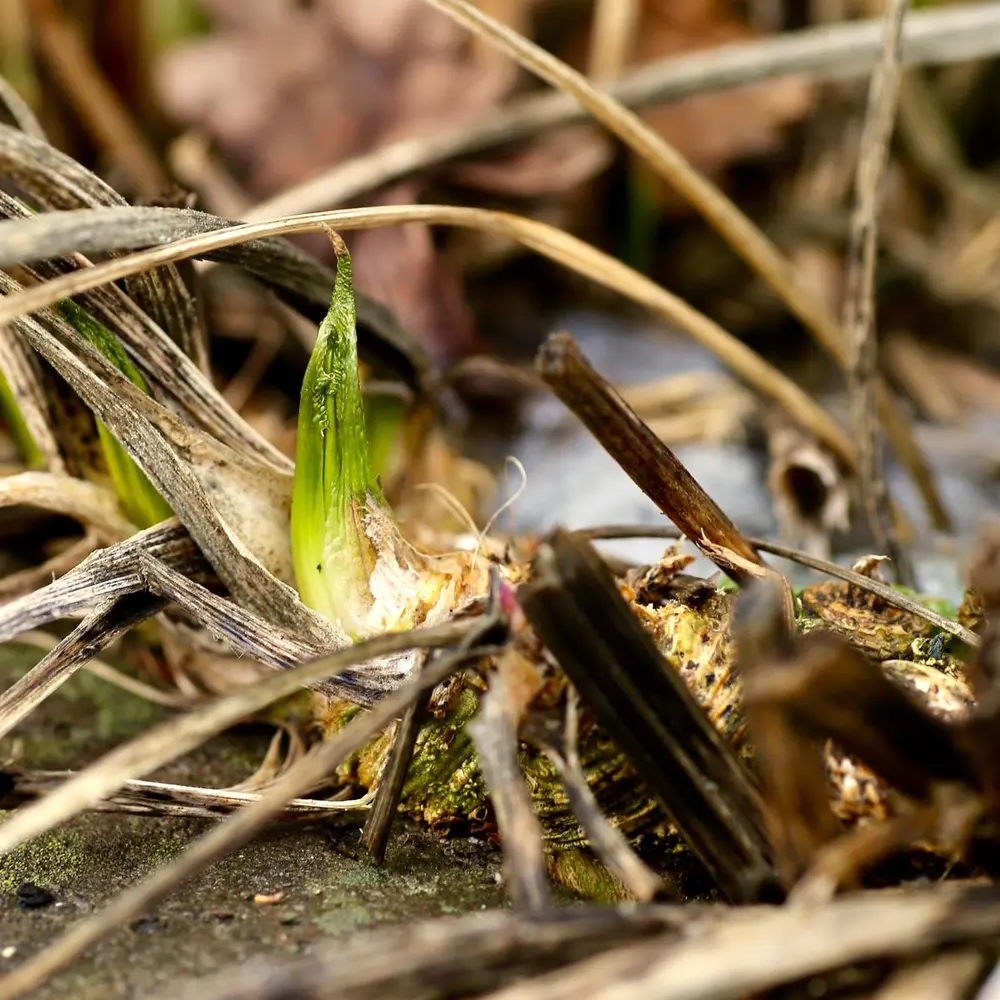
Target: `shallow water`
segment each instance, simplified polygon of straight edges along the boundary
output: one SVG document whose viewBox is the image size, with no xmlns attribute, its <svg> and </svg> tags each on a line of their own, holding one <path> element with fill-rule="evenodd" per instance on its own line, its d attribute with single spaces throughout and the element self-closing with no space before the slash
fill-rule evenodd
<svg viewBox="0 0 1000 1000">
<path fill-rule="evenodd" d="M 552 395 L 540 394 L 524 404 L 522 429 L 510 436 L 490 435 L 474 444 L 498 466 L 504 454 L 515 456 L 524 466 L 526 481 L 509 465 L 501 478 L 501 498 L 517 493 L 515 503 L 502 515 L 501 528 L 542 532 L 559 525 L 578 528 L 610 523 L 664 525 L 665 518 L 567 409 Z M 969 436 L 963 448 L 954 448 L 954 439 L 927 425 L 917 427 L 918 437 L 924 444 L 957 531 L 951 538 L 931 533 L 919 495 L 906 473 L 891 461 L 886 470 L 888 488 L 916 525 L 918 541 L 912 551 L 920 590 L 957 600 L 962 591 L 962 565 L 982 523 L 998 515 L 998 488 L 983 478 L 980 442 L 996 441 L 1000 423 L 984 415 L 962 430 Z M 719 371 L 722 367 L 714 356 L 690 340 L 652 324 L 639 325 L 592 314 L 568 314 L 552 327 L 571 331 L 592 364 L 613 383 L 624 385 L 695 371 Z M 747 535 L 776 538 L 778 528 L 765 482 L 766 457 L 741 443 L 684 445 L 673 449 L 695 478 Z M 615 555 L 638 562 L 654 561 L 663 553 L 664 541 L 653 539 L 602 543 Z M 842 541 L 837 561 L 846 562 L 866 552 Z M 780 568 L 802 581 L 813 578 L 807 573 L 783 563 Z M 701 559 L 693 571 L 710 574 L 715 568 Z M 842 410 L 844 398 L 834 395 L 824 401 Z"/>
</svg>

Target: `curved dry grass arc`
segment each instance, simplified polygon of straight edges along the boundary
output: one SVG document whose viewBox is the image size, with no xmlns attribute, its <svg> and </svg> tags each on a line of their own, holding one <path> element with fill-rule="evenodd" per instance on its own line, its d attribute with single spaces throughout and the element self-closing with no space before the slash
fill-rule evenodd
<svg viewBox="0 0 1000 1000">
<path fill-rule="evenodd" d="M 581 240 L 554 227 L 512 214 L 464 207 L 431 205 L 411 205 L 360 208 L 307 214 L 262 223 L 244 224 L 192 237 L 119 258 L 56 278 L 0 300 L 0 328 L 15 318 L 53 304 L 62 299 L 163 264 L 192 257 L 260 237 L 322 231 L 331 227 L 348 230 L 414 223 L 471 228 L 512 239 L 542 255 L 639 304 L 679 328 L 713 353 L 741 379 L 783 407 L 794 420 L 824 443 L 851 469 L 856 461 L 851 442 L 839 425 L 802 389 L 709 318 L 638 272 Z"/>
</svg>

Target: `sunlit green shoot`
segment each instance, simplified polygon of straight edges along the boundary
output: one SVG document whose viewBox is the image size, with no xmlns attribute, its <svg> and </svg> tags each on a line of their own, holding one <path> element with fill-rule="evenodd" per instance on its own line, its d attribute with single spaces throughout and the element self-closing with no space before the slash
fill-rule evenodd
<svg viewBox="0 0 1000 1000">
<path fill-rule="evenodd" d="M 145 528 L 173 516 L 173 511 L 120 443 L 101 422 L 96 421 L 103 454 L 123 511 L 137 527 Z M 144 377 L 131 361 L 114 334 L 89 313 L 68 298 L 58 304 L 59 311 L 81 336 L 142 391 L 149 394 L 150 388 Z"/>
<path fill-rule="evenodd" d="M 411 395 L 402 387 L 391 384 L 380 385 L 373 391 L 369 383 L 364 396 L 364 414 L 369 452 L 373 471 L 385 490 L 398 474 L 403 458 L 407 418 L 411 410 Z"/>
<path fill-rule="evenodd" d="M 28 468 L 41 468 L 44 464 L 44 457 L 31 434 L 14 395 L 4 374 L 0 370 L 0 414 L 7 426 Z"/>
<path fill-rule="evenodd" d="M 365 616 L 373 604 L 369 583 L 378 555 L 374 539 L 374 523 L 391 523 L 391 516 L 372 464 L 366 433 L 356 342 L 356 311 L 350 257 L 341 238 L 331 235 L 337 255 L 336 279 L 329 312 L 320 326 L 301 390 L 291 521 L 291 544 L 297 585 L 303 602 L 341 626 L 352 639 L 363 633 Z"/>
</svg>

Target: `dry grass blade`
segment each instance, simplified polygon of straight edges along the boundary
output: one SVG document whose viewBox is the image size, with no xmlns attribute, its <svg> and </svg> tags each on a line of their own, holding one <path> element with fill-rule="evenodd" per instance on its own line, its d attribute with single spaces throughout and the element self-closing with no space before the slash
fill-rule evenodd
<svg viewBox="0 0 1000 1000">
<path fill-rule="evenodd" d="M 82 537 L 43 562 L 6 575 L 0 581 L 0 605 L 33 592 L 45 586 L 50 581 L 63 575 L 75 567 L 84 559 L 103 544 L 101 537 L 94 530 L 87 530 Z"/>
<path fill-rule="evenodd" d="M 0 126 L 0 170 L 6 179 L 40 205 L 54 210 L 96 206 L 126 206 L 125 200 L 109 186 L 68 156 L 56 150 L 45 141 L 6 126 Z M 191 357 L 197 354 L 202 335 L 195 305 L 176 267 L 169 266 L 157 271 L 139 275 L 129 283 L 129 292 L 142 309 L 158 322 Z"/>
<path fill-rule="evenodd" d="M 794 383 L 711 320 L 636 271 L 565 232 L 536 221 L 503 213 L 462 207 L 413 205 L 330 211 L 275 221 L 232 227 L 178 241 L 57 278 L 0 300 L 0 325 L 81 292 L 167 262 L 208 255 L 214 251 L 261 237 L 320 231 L 330 227 L 347 230 L 416 222 L 467 227 L 512 239 L 643 306 L 681 329 L 719 357 L 736 375 L 784 408 L 790 416 L 831 448 L 846 464 L 853 465 L 853 451 L 848 437 L 820 406 Z"/>
<path fill-rule="evenodd" d="M 143 587 L 151 593 L 182 607 L 187 617 L 205 629 L 209 635 L 220 637 L 233 655 L 249 657 L 272 668 L 287 669 L 314 658 L 317 652 L 315 646 L 277 628 L 269 621 L 212 592 L 165 562 L 140 551 L 138 558 L 138 567 Z M 368 664 L 360 671 L 347 671 L 341 677 L 312 683 L 315 687 L 334 697 L 346 698 L 360 705 L 370 706 L 386 693 L 395 689 L 409 672 L 411 664 L 403 658 L 382 663 Z"/>
<path fill-rule="evenodd" d="M 941 354 L 915 338 L 909 331 L 891 330 L 881 340 L 881 353 L 887 370 L 891 370 L 893 378 L 930 423 L 957 426 L 963 423 L 968 402 L 956 384 L 942 374 L 939 366 Z"/>
<path fill-rule="evenodd" d="M 191 577 L 199 575 L 199 561 L 186 560 L 187 575 L 178 571 L 176 558 L 161 560 L 142 548 L 124 543 L 115 549 L 105 550 L 63 579 L 13 606 L 9 615 L 0 614 L 0 619 L 7 627 L 6 638 L 15 633 L 11 625 L 32 627 L 98 603 L 97 610 L 69 636 L 0 696 L 0 736 L 21 721 L 86 661 L 86 652 L 101 649 L 126 629 L 118 625 L 128 594 L 148 618 L 169 602 L 182 606 L 188 618 L 205 628 L 210 635 L 225 639 L 231 653 L 251 658 L 276 669 L 288 669 L 315 657 L 315 647 L 277 629 L 270 622 L 207 590 Z M 342 679 L 313 682 L 332 696 L 349 698 L 359 704 L 370 705 L 381 695 L 396 688 L 407 666 L 391 661 L 369 665 L 362 673 L 346 672 Z M 35 615 L 25 620 L 31 609 Z"/>
<path fill-rule="evenodd" d="M 238 416 L 199 368 L 164 331 L 114 284 L 82 294 L 79 303 L 114 332 L 139 369 L 153 385 L 179 404 L 196 423 L 232 447 L 248 450 L 279 470 L 290 471 L 291 462 Z M 40 281 L 91 264 L 79 252 L 81 240 L 79 230 L 75 241 L 71 241 L 65 257 L 60 247 L 38 258 L 33 255 L 16 256 L 10 253 L 16 245 L 6 244 L 7 260 L 2 266 L 22 265 L 41 260 L 36 269 L 27 272 Z M 71 215 L 82 222 L 74 213 L 53 213 L 33 215 L 17 200 L 0 191 L 0 213 L 8 219 L 29 221 L 35 233 L 47 231 L 52 220 Z M 17 338 L 3 338 L 16 347 Z M 3 349 L 0 345 L 0 364 L 3 360 Z M 80 210 L 85 215 L 97 210 Z"/>
<path fill-rule="evenodd" d="M 0 737 L 4 736 L 65 682 L 88 660 L 139 623 L 153 617 L 166 607 L 167 601 L 144 594 L 132 594 L 108 601 L 91 614 L 64 639 L 40 660 L 38 664 L 0 695 Z"/>
<path fill-rule="evenodd" d="M 88 769 L 74 776 L 50 796 L 17 812 L 0 825 L 0 855 L 8 853 L 24 842 L 66 821 L 95 802 L 117 791 L 127 779 L 140 777 L 192 750 L 213 736 L 309 684 L 335 676 L 354 666 L 411 649 L 434 648 L 462 639 L 470 629 L 470 622 L 451 622 L 411 632 L 385 635 L 339 651 L 330 656 L 277 673 L 250 687 L 245 688 L 152 729 L 135 740 L 112 751 Z"/>
<path fill-rule="evenodd" d="M 379 928 L 334 941 L 320 942 L 307 956 L 277 965 L 250 962 L 192 985 L 183 995 L 189 1000 L 410 1000 L 416 995 L 438 998 L 473 996 L 500 983 L 557 968 L 629 942 L 655 936 L 662 940 L 705 915 L 705 907 L 627 907 L 564 908 L 547 919 L 526 921 L 520 914 L 495 910 L 432 920 L 408 926 Z"/>
<path fill-rule="evenodd" d="M 362 843 L 377 864 L 383 864 L 390 833 L 420 730 L 427 717 L 428 699 L 417 699 L 405 712 L 396 729 L 391 752 L 383 772 L 379 779 L 373 802 L 362 832 Z"/>
<path fill-rule="evenodd" d="M 547 339 L 538 352 L 535 366 L 541 377 L 557 396 L 583 423 L 629 476 L 674 524 L 728 575 L 738 582 L 747 582 L 767 569 L 759 556 L 732 522 L 696 481 L 674 454 L 649 428 L 606 380 L 593 369 L 569 334 L 554 334 Z"/>
<path fill-rule="evenodd" d="M 92 528 L 106 541 L 117 540 L 133 533 L 134 527 L 122 514 L 116 496 L 107 489 L 85 480 L 55 472 L 23 472 L 0 478 L 0 507 L 23 505 L 71 517 Z"/>
<path fill-rule="evenodd" d="M 194 577 L 202 575 L 205 568 L 204 560 L 185 530 L 175 519 L 131 536 L 122 542 L 96 551 L 62 577 L 43 588 L 0 607 L 0 642 L 8 641 L 23 633 L 51 622 L 92 610 L 105 601 L 137 591 L 144 585 L 139 566 L 140 552 L 164 559 Z"/>
<path fill-rule="evenodd" d="M 513 906 L 527 917 L 538 918 L 551 908 L 542 828 L 518 762 L 518 730 L 521 712 L 513 672 L 504 670 L 501 664 L 491 677 L 489 689 L 481 700 L 479 713 L 466 727 L 475 745 L 478 762 L 494 808 L 504 859 L 504 884 Z M 516 658 L 520 655 L 511 651 L 506 655 Z"/>
<path fill-rule="evenodd" d="M 709 925 L 676 943 L 650 942 L 623 947 L 607 955 L 581 962 L 564 972 L 556 972 L 488 994 L 489 1000 L 575 1000 L 584 995 L 593 1000 L 629 1000 L 636 996 L 669 998 L 673 1000 L 734 1000 L 854 963 L 914 955 L 950 944 L 992 943 L 1000 932 L 1000 893 L 995 886 L 947 884 L 925 889 L 855 895 L 807 910 L 784 908 L 743 910 Z"/>
<path fill-rule="evenodd" d="M 772 241 L 713 184 L 692 168 L 681 155 L 632 113 L 608 95 L 594 88 L 585 78 L 552 55 L 463 0 L 425 0 L 478 35 L 489 40 L 530 71 L 573 96 L 693 205 L 754 271 L 761 276 L 843 370 L 848 368 L 849 353 L 841 329 L 812 291 L 808 282 L 802 281 Z M 883 413 L 883 420 L 898 457 L 910 470 L 924 496 L 929 511 L 939 527 L 947 527 L 947 519 L 931 475 L 906 422 L 896 414 Z M 880 382 L 880 410 L 895 410 L 894 402 Z"/>
<path fill-rule="evenodd" d="M 246 453 L 280 473 L 291 473 L 294 464 L 261 434 L 240 417 L 237 411 L 192 360 L 116 286 L 110 285 L 80 296 L 80 304 L 117 334 L 120 341 L 161 398 L 171 399 L 190 420 L 224 445 L 240 453 Z"/>
<path fill-rule="evenodd" d="M 663 60 L 634 69 L 606 85 L 607 93 L 629 108 L 642 108 L 704 92 L 790 75 L 807 74 L 817 78 L 847 78 L 869 74 L 881 51 L 881 21 L 874 20 L 826 25 L 786 33 L 748 43 L 731 45 Z M 589 118 L 589 112 L 567 94 L 550 92 L 521 99 L 491 115 L 428 135 L 400 140 L 347 161 L 242 213 L 247 222 L 330 208 L 446 160 L 479 152 Z M 1000 10 L 979 3 L 922 10 L 908 18 L 904 30 L 904 60 L 910 64 L 936 64 L 988 57 L 1000 50 Z"/>
<path fill-rule="evenodd" d="M 856 176 L 856 203 L 848 252 L 847 293 L 844 312 L 844 331 L 850 345 L 849 382 L 852 422 L 858 461 L 858 484 L 866 517 L 878 551 L 890 553 L 902 582 L 913 585 L 913 569 L 896 536 L 887 503 L 887 491 L 879 446 L 876 407 L 876 386 L 879 378 L 878 344 L 875 320 L 875 275 L 878 246 L 877 231 L 882 186 L 896 114 L 902 71 L 900 54 L 902 25 L 910 0 L 887 0 L 885 10 L 884 49 L 871 81 Z"/>
<path fill-rule="evenodd" d="M 888 585 L 826 560 L 816 558 L 804 552 L 764 540 L 752 539 L 753 543 L 762 551 L 797 562 L 802 565 L 841 579 L 877 596 L 892 606 L 919 616 L 941 630 L 954 636 L 974 649 L 980 645 L 980 637 L 956 621 L 941 615 Z"/>
<path fill-rule="evenodd" d="M 93 811 L 150 815 L 195 816 L 214 820 L 261 798 L 261 793 L 232 789 L 218 789 L 172 783 L 131 779 L 116 794 L 93 805 Z M 50 794 L 75 773 L 70 771 L 24 771 L 7 769 L 0 772 L 3 782 L 10 782 L 11 788 L 0 795 L 0 808 L 9 809 L 31 802 Z M 284 809 L 283 818 L 316 818 L 347 811 L 364 811 L 369 808 L 366 800 L 297 798 L 289 801 Z"/>
<path fill-rule="evenodd" d="M 210 634 L 223 638 L 235 654 L 252 658 L 273 667 L 284 669 L 315 657 L 316 650 L 314 646 L 278 629 L 266 619 L 245 610 L 226 598 L 220 597 L 165 562 L 140 551 L 138 565 L 144 587 L 150 592 L 183 608 L 186 616 L 208 630 Z"/>
<path fill-rule="evenodd" d="M 629 55 L 639 20 L 640 8 L 638 0 L 598 0 L 595 6 L 590 33 L 590 45 L 587 64 L 588 76 L 599 79 L 609 79 L 619 74 L 629 61 Z"/>
<path fill-rule="evenodd" d="M 324 649 L 338 645 L 338 638 L 327 621 L 304 606 L 291 586 L 276 578 L 249 548 L 246 539 L 253 539 L 255 549 L 276 573 L 291 581 L 291 559 L 285 518 L 290 501 L 290 478 L 241 456 L 184 424 L 177 417 L 145 395 L 54 313 L 41 313 L 40 320 L 18 319 L 13 327 L 61 374 L 112 432 L 183 521 L 213 567 L 240 604 Z M 10 289 L 18 286 L 0 272 L 0 286 Z M 211 496 L 204 491 L 203 483 L 213 491 Z M 233 481 L 221 473 L 235 473 Z"/>
<path fill-rule="evenodd" d="M 189 209 L 142 207 L 97 208 L 44 213 L 27 218 L 18 204 L 0 193 L 0 204 L 14 221 L 0 225 L 0 268 L 81 253 L 93 254 L 145 248 L 234 226 L 230 220 Z M 334 283 L 333 271 L 285 239 L 267 238 L 224 246 L 209 258 L 240 267 L 317 324 L 326 316 Z M 424 386 L 430 375 L 430 360 L 422 345 L 402 328 L 386 307 L 356 290 L 359 330 L 362 350 L 400 374 L 411 386 Z M 100 312 L 100 301 L 90 305 Z M 198 369 L 188 360 L 188 367 Z"/>
<path fill-rule="evenodd" d="M 126 673 L 97 658 L 91 658 L 85 665 L 85 669 L 99 678 L 140 698 L 170 709 L 188 708 L 192 705 L 191 699 L 178 692 L 172 692 L 156 687 Z M 23 644 L 35 646 L 46 651 L 53 649 L 62 639 L 46 632 L 36 630 L 20 635 L 17 640 Z"/>
<path fill-rule="evenodd" d="M 11 125 L 37 139 L 44 141 L 45 137 L 44 131 L 36 116 L 28 104 L 5 78 L 0 75 L 0 123 Z"/>
<path fill-rule="evenodd" d="M 495 611 L 478 621 L 466 623 L 456 651 L 445 655 L 366 714 L 355 718 L 336 736 L 319 746 L 292 767 L 259 798 L 206 834 L 176 860 L 158 870 L 144 882 L 118 895 L 105 909 L 78 924 L 46 950 L 0 980 L 0 995 L 13 999 L 25 995 L 109 933 L 167 895 L 178 884 L 245 843 L 285 808 L 289 800 L 300 797 L 328 777 L 337 765 L 398 716 L 414 698 L 434 688 L 469 661 L 496 649 L 479 645 L 502 625 Z M 412 641 L 417 632 L 371 640 L 350 652 L 392 640 Z"/>
</svg>

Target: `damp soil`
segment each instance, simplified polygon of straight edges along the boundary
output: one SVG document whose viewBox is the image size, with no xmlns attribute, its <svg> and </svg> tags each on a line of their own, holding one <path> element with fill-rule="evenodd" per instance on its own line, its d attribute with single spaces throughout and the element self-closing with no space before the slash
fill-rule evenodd
<svg viewBox="0 0 1000 1000">
<path fill-rule="evenodd" d="M 360 817 L 347 815 L 319 823 L 279 825 L 176 891 L 165 902 L 91 951 L 86 958 L 36 994 L 39 1000 L 181 996 L 179 983 L 264 954 L 279 960 L 306 952 L 315 941 L 382 923 L 406 921 L 503 905 L 500 852 L 491 844 L 466 837 L 442 838 L 425 829 L 401 821 L 394 831 L 383 867 L 374 867 L 359 849 Z M 176 855 L 209 827 L 204 820 L 88 813 L 0 859 L 0 973 L 41 950 L 72 925 Z M 167 710 L 152 706 L 82 670 L 30 717 L 24 727 L 0 742 L 0 760 L 38 768 L 78 768 L 169 715 Z M 246 728 L 224 735 L 155 776 L 162 779 L 221 787 L 248 778 L 262 758 L 269 736 L 263 729 Z M 39 657 L 36 648 L 10 643 L 0 647 L 0 687 L 5 687 Z"/>
</svg>

